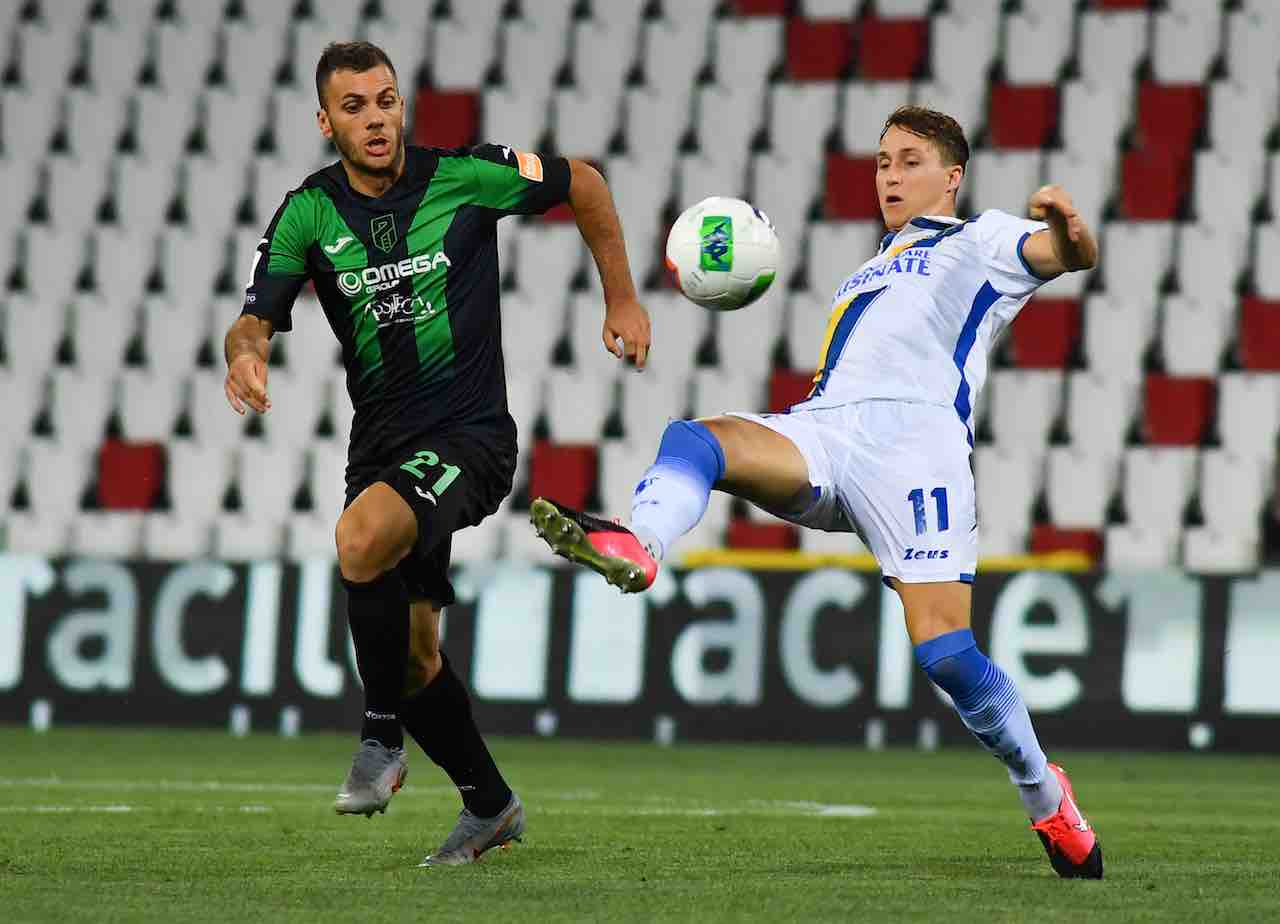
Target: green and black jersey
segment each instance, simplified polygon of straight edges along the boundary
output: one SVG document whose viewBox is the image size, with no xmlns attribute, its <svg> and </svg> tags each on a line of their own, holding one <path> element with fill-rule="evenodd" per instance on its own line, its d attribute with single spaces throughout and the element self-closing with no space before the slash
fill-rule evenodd
<svg viewBox="0 0 1280 924">
<path fill-rule="evenodd" d="M 494 144 L 465 149 L 407 148 L 404 173 L 384 195 L 374 199 L 354 191 L 340 162 L 313 174 L 289 194 L 273 218 L 256 252 L 242 312 L 270 321 L 275 331 L 291 330 L 293 304 L 306 279 L 311 279 L 331 328 L 342 345 L 348 388 L 355 410 L 349 460 L 354 465 L 386 459 L 423 434 L 475 429 L 499 439 L 514 439 L 514 425 L 508 413 L 500 332 L 496 220 L 509 214 L 542 212 L 568 199 L 570 168 L 563 158 L 541 157 Z"/>
</svg>

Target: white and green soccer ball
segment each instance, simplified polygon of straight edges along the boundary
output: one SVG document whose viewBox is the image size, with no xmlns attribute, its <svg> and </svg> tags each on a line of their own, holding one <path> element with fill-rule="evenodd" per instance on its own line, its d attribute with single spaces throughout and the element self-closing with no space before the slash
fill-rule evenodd
<svg viewBox="0 0 1280 924">
<path fill-rule="evenodd" d="M 736 310 L 754 302 L 768 290 L 779 270 L 780 244 L 773 224 L 763 212 L 741 198 L 709 197 L 686 209 L 672 226 L 666 245 L 666 261 L 682 294 L 698 305 L 718 311 Z"/>
</svg>

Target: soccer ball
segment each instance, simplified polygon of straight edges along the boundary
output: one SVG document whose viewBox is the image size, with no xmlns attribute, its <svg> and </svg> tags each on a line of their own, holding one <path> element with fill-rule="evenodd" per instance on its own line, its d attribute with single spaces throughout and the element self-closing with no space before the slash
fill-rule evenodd
<svg viewBox="0 0 1280 924">
<path fill-rule="evenodd" d="M 711 196 L 686 209 L 673 224 L 666 245 L 666 262 L 683 294 L 698 305 L 720 311 L 739 309 L 759 299 L 770 287 L 779 269 L 780 246 L 773 224 L 763 212 L 741 199 Z"/>
</svg>

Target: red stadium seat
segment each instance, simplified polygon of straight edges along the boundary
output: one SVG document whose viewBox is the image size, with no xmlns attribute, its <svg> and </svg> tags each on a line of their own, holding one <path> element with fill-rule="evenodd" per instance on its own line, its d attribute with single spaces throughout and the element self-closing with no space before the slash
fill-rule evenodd
<svg viewBox="0 0 1280 924">
<path fill-rule="evenodd" d="M 787 26 L 787 73 L 791 80 L 832 80 L 840 78 L 848 67 L 852 51 L 852 33 L 849 21 L 823 20 L 810 20 L 798 17 L 789 20 Z"/>
<path fill-rule="evenodd" d="M 856 72 L 861 78 L 871 80 L 908 80 L 919 72 L 927 52 L 929 23 L 924 19 L 887 19 L 865 18 L 855 25 L 857 41 Z"/>
<path fill-rule="evenodd" d="M 743 16 L 759 16 L 788 15 L 791 0 L 734 0 L 733 7 L 737 14 Z"/>
<path fill-rule="evenodd" d="M 727 529 L 726 544 L 729 548 L 750 549 L 797 549 L 799 545 L 798 533 L 795 527 L 785 523 L 759 523 L 744 517 L 736 517 L 731 519 Z"/>
<path fill-rule="evenodd" d="M 551 497 L 572 507 L 584 510 L 595 492 L 597 477 L 597 448 L 593 445 L 559 445 L 543 440 L 535 444 L 532 455 L 529 493 L 531 498 L 541 496 Z"/>
<path fill-rule="evenodd" d="M 1216 380 L 1209 377 L 1181 377 L 1153 374 L 1147 376 L 1144 391 L 1146 436 L 1149 444 L 1156 445 L 1198 445 L 1206 432 L 1216 400 Z"/>
<path fill-rule="evenodd" d="M 1123 157 L 1120 210 L 1122 217 L 1132 220 L 1172 220 L 1177 217 L 1189 186 L 1192 169 L 1188 152 L 1161 148 L 1128 151 Z"/>
<path fill-rule="evenodd" d="M 1140 86 L 1138 99 L 1136 148 L 1148 150 L 1161 149 L 1189 155 L 1200 128 L 1205 106 L 1204 89 L 1199 85 L 1162 85 L 1146 81 Z"/>
<path fill-rule="evenodd" d="M 857 158 L 838 153 L 830 153 L 827 157 L 826 182 L 824 200 L 824 210 L 827 218 L 860 220 L 881 218 L 877 193 L 875 185 L 876 163 L 873 158 Z"/>
<path fill-rule="evenodd" d="M 161 489 L 165 468 L 165 450 L 163 444 L 154 442 L 132 443 L 109 438 L 100 449 L 98 461 L 98 502 L 103 509 L 118 510 L 142 510 L 154 508 Z"/>
<path fill-rule="evenodd" d="M 775 369 L 771 375 L 769 389 L 769 408 L 772 413 L 781 413 L 787 411 L 790 407 L 805 400 L 813 386 L 814 373 L 810 371 L 803 371 L 787 369 Z"/>
<path fill-rule="evenodd" d="M 1011 333 L 1011 348 L 1014 363 L 1022 368 L 1060 369 L 1066 367 L 1080 335 L 1081 308 L 1079 301 L 1067 299 L 1046 299 L 1036 298 L 1029 302 L 1013 321 Z"/>
<path fill-rule="evenodd" d="M 1280 301 L 1269 301 L 1253 296 L 1242 299 L 1238 343 L 1240 361 L 1245 369 L 1260 371 L 1280 371 Z"/>
<path fill-rule="evenodd" d="M 1100 560 L 1103 548 L 1103 540 L 1100 532 L 1088 529 L 1065 529 L 1046 524 L 1038 524 L 1033 527 L 1030 538 L 1030 553 L 1035 554 L 1046 554 L 1065 551 L 1075 551 L 1084 553 L 1095 561 Z"/>
<path fill-rule="evenodd" d="M 414 109 L 414 124 L 413 139 L 415 144 L 439 147 L 458 147 L 476 143 L 480 120 L 480 98 L 478 93 L 466 91 L 440 91 L 426 89 L 418 91 Z"/>
<path fill-rule="evenodd" d="M 1015 86 L 1007 84 L 996 84 L 991 87 L 988 124 L 992 147 L 1003 149 L 1039 149 L 1049 142 L 1058 120 L 1058 97 L 1056 87 L 1051 85 L 1035 85 Z"/>
</svg>

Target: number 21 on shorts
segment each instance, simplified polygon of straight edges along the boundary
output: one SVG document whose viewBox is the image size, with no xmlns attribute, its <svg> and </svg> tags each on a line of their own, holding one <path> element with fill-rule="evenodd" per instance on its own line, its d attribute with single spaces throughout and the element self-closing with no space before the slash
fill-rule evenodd
<svg viewBox="0 0 1280 924">
<path fill-rule="evenodd" d="M 924 488 L 914 488 L 907 496 L 907 500 L 912 504 L 915 524 L 915 531 L 917 536 L 924 535 L 928 530 L 928 525 Z M 936 501 L 936 509 L 937 531 L 942 532 L 949 529 L 949 518 L 946 488 L 941 486 L 933 489 L 929 494 Z"/>
<path fill-rule="evenodd" d="M 442 463 L 437 454 L 428 450 L 423 450 L 415 453 L 415 457 L 403 463 L 399 468 L 412 474 L 416 479 L 421 480 L 426 476 L 423 469 L 441 465 L 443 472 L 431 487 L 431 491 L 437 495 L 443 494 L 458 476 L 461 472 L 461 467 Z"/>
</svg>

